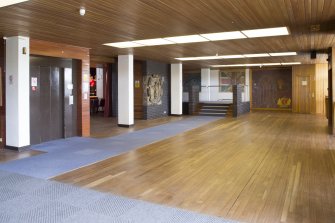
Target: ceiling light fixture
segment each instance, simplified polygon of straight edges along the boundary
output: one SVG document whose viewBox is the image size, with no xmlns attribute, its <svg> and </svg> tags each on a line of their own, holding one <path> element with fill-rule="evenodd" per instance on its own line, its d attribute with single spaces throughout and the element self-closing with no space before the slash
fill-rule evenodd
<svg viewBox="0 0 335 223">
<path fill-rule="evenodd" d="M 278 56 L 286 56 L 297 55 L 297 52 L 281 52 L 279 53 L 270 53 L 252 54 L 234 55 L 222 55 L 210 56 L 192 57 L 187 57 L 175 58 L 175 59 L 183 61 L 201 60 L 205 60 L 222 59 L 228 59 L 247 58 L 263 57 Z"/>
<path fill-rule="evenodd" d="M 282 64 L 280 63 L 264 63 L 261 65 L 266 66 L 279 66 Z"/>
<path fill-rule="evenodd" d="M 103 45 L 115 47 L 120 48 L 130 48 L 137 47 L 141 47 L 145 46 L 134 42 L 128 41 L 129 42 L 125 42 L 109 43 L 103 44 Z"/>
<path fill-rule="evenodd" d="M 245 30 L 241 32 L 249 38 L 263 37 L 276 36 L 289 35 L 289 31 L 287 27 L 279 27 L 275 28 L 271 28 L 261 29 Z"/>
<path fill-rule="evenodd" d="M 225 32 L 217 33 L 201 34 L 199 34 L 209 40 L 214 41 L 224 40 L 239 39 L 248 38 L 239 31 L 235 31 L 231 32 Z"/>
<path fill-rule="evenodd" d="M 83 16 L 86 14 L 86 9 L 83 7 L 81 7 L 79 11 L 79 13 L 82 17 Z"/>
<path fill-rule="evenodd" d="M 149 39 L 134 41 L 132 41 L 133 43 L 140 44 L 145 46 L 149 46 L 164 45 L 174 44 L 175 43 L 162 38 L 157 38 L 155 39 Z"/>
<path fill-rule="evenodd" d="M 196 35 L 177 36 L 151 39 L 135 40 L 130 42 L 140 43 L 140 45 L 145 46 L 165 45 L 170 44 L 175 44 L 192 43 L 212 41 L 226 40 L 237 39 L 241 39 L 259 37 L 277 36 L 284 35 L 289 35 L 288 28 L 286 27 L 276 27 L 278 28 L 258 29 L 254 30 L 236 31 L 228 32 L 212 33 Z M 110 44 L 102 44 L 104 45 L 113 46 Z M 125 46 L 120 48 L 126 48 Z M 129 43 L 128 41 L 124 43 Z M 123 42 L 118 42 L 119 44 Z"/>
<path fill-rule="evenodd" d="M 25 2 L 30 0 L 1 0 L 0 3 L 0 8 L 3 7 L 12 5 Z"/>
<path fill-rule="evenodd" d="M 211 67 L 215 68 L 224 67 L 243 67 L 246 65 L 244 64 L 231 64 L 227 65 L 212 65 Z"/>
<path fill-rule="evenodd" d="M 199 35 L 186 35 L 188 36 L 183 36 L 169 37 L 163 38 L 166 40 L 170 41 L 174 43 L 187 43 L 204 42 L 209 41 L 209 40 Z"/>
<path fill-rule="evenodd" d="M 281 52 L 277 53 L 270 53 L 271 56 L 292 56 L 297 55 L 297 52 Z"/>
<path fill-rule="evenodd" d="M 288 62 L 284 63 L 280 63 L 283 65 L 299 65 L 302 63 L 300 62 Z"/>
<path fill-rule="evenodd" d="M 259 66 L 259 67 L 266 66 L 273 66 L 290 65 L 298 65 L 302 63 L 300 62 L 291 62 L 287 63 L 265 63 L 249 64 L 235 64 L 219 65 L 212 65 L 210 66 L 214 68 L 225 67 L 250 67 Z"/>
<path fill-rule="evenodd" d="M 267 53 L 262 53 L 260 54 L 244 54 L 243 56 L 247 57 L 247 58 L 262 57 L 269 57 L 271 56 Z"/>
</svg>

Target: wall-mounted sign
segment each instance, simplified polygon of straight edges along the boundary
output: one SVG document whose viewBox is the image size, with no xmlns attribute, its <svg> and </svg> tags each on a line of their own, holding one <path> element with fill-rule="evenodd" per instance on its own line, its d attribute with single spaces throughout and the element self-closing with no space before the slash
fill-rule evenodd
<svg viewBox="0 0 335 223">
<path fill-rule="evenodd" d="M 140 82 L 141 81 L 137 80 L 135 82 L 135 88 L 140 88 Z"/>
<path fill-rule="evenodd" d="M 32 77 L 31 80 L 31 86 L 33 87 L 37 87 L 38 85 L 37 81 L 37 77 Z"/>
<path fill-rule="evenodd" d="M 83 83 L 83 91 L 85 92 L 89 92 L 89 83 Z"/>
<path fill-rule="evenodd" d="M 88 74 L 84 74 L 83 77 L 83 81 L 86 81 L 84 82 L 89 81 L 89 75 Z"/>
<path fill-rule="evenodd" d="M 307 86 L 308 82 L 306 81 L 302 81 L 302 86 Z"/>
</svg>

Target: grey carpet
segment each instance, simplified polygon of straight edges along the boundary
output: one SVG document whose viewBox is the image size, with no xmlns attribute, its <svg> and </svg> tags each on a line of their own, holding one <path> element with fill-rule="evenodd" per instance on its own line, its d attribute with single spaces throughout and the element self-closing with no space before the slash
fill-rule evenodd
<svg viewBox="0 0 335 223">
<path fill-rule="evenodd" d="M 233 223 L 237 221 L 226 220 L 221 218 L 201 214 L 176 208 L 159 205 L 115 195 L 108 193 L 103 193 L 66 184 L 53 181 L 44 180 L 22 175 L 0 171 L 0 222 L 9 223 L 91 223 L 189 223 Z"/>
<path fill-rule="evenodd" d="M 195 116 L 182 120 L 176 121 L 124 134 L 112 137 L 100 139 L 77 137 L 63 139 L 47 142 L 30 147 L 35 150 L 39 150 L 47 152 L 36 156 L 29 157 L 0 164 L 0 169 L 4 171 L 14 172 L 20 174 L 45 179 L 51 178 L 84 166 L 137 149 L 144 146 L 176 135 L 201 126 L 222 118 L 222 117 Z"/>
</svg>

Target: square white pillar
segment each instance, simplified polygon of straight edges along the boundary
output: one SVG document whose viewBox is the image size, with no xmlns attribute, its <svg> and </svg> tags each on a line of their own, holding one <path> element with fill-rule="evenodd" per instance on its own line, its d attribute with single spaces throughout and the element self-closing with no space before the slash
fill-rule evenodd
<svg viewBox="0 0 335 223">
<path fill-rule="evenodd" d="M 182 115 L 182 98 L 183 94 L 182 79 L 182 64 L 171 64 L 171 115 Z"/>
<path fill-rule="evenodd" d="M 210 68 L 202 68 L 201 71 L 201 91 L 199 96 L 199 100 L 202 101 L 209 101 L 211 100 L 210 91 L 210 87 L 208 86 L 212 85 L 210 83 Z"/>
<path fill-rule="evenodd" d="M 6 147 L 19 150 L 30 145 L 30 89 L 30 82 L 29 78 L 30 68 L 29 37 L 16 36 L 7 38 L 6 43 Z"/>
<path fill-rule="evenodd" d="M 133 86 L 134 78 L 134 71 L 133 67 L 134 63 L 133 55 L 119 55 L 118 58 L 118 125 L 122 127 L 128 127 L 134 125 L 134 84 Z"/>
<path fill-rule="evenodd" d="M 250 85 L 249 87 L 250 81 L 250 70 L 251 69 L 247 68 L 245 74 L 245 81 L 244 96 L 245 94 L 244 100 L 245 102 L 249 102 L 250 100 Z"/>
</svg>

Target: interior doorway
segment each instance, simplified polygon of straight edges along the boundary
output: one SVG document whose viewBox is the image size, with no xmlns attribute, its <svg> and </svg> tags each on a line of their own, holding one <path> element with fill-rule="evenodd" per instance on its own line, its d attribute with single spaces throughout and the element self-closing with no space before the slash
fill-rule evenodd
<svg viewBox="0 0 335 223">
<path fill-rule="evenodd" d="M 299 96 L 297 102 L 296 100 L 297 105 L 298 113 L 302 113 L 309 114 L 311 113 L 311 85 L 310 76 L 297 75 L 297 92 Z"/>
</svg>

